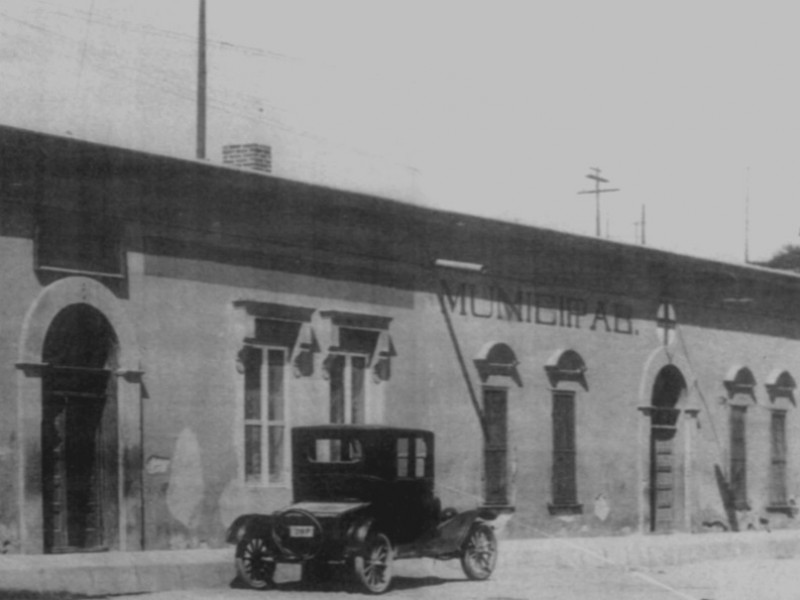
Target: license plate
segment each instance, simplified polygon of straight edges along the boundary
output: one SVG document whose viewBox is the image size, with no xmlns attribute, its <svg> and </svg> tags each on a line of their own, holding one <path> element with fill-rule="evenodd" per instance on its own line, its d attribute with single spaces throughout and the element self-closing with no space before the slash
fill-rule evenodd
<svg viewBox="0 0 800 600">
<path fill-rule="evenodd" d="M 295 538 L 310 538 L 314 536 L 314 526 L 290 526 L 290 537 Z"/>
</svg>

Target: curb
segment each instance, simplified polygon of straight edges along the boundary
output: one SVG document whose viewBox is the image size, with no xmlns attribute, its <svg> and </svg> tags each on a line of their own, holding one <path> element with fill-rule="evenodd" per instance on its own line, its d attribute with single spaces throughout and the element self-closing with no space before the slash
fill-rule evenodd
<svg viewBox="0 0 800 600">
<path fill-rule="evenodd" d="M 179 589 L 228 587 L 235 574 L 230 548 L 208 550 L 124 552 L 53 555 L 10 555 L 0 556 L 0 588 L 44 592 L 65 592 L 92 595 L 128 594 Z"/>
<path fill-rule="evenodd" d="M 228 589 L 235 576 L 232 548 L 177 551 L 112 552 L 104 553 L 51 555 L 0 555 L 0 588 L 45 592 L 66 592 L 89 595 L 112 595 L 157 592 L 170 590 L 211 588 Z M 645 535 L 587 538 L 500 539 L 501 564 L 504 568 L 548 566 L 577 568 L 596 567 L 618 567 L 627 568 L 675 565 L 719 559 L 746 558 L 788 558 L 800 556 L 800 530 L 773 532 L 758 531 L 736 533 Z"/>
</svg>

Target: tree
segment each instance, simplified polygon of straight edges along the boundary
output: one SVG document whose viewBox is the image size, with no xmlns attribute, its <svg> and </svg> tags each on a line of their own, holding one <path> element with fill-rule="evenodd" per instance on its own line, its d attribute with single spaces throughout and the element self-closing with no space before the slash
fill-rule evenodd
<svg viewBox="0 0 800 600">
<path fill-rule="evenodd" d="M 780 250 L 776 252 L 774 256 L 765 262 L 755 263 L 763 266 L 778 269 L 790 270 L 800 272 L 800 246 L 788 244 L 783 246 Z"/>
</svg>

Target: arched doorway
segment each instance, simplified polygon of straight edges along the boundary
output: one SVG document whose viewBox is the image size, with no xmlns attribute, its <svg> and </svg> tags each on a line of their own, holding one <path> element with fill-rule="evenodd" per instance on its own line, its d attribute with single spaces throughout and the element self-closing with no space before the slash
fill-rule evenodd
<svg viewBox="0 0 800 600">
<path fill-rule="evenodd" d="M 46 553 L 73 552 L 108 549 L 118 543 L 119 504 L 118 497 L 118 416 L 116 392 L 116 379 L 112 374 L 117 368 L 118 341 L 111 325 L 101 312 L 87 304 L 72 304 L 59 312 L 50 324 L 44 339 L 42 361 L 45 366 L 42 383 L 42 423 L 41 438 L 42 496 L 44 547 Z"/>
<path fill-rule="evenodd" d="M 650 518 L 650 531 L 655 532 L 665 532 L 672 531 L 678 521 L 677 511 L 680 507 L 681 476 L 682 472 L 676 456 L 676 441 L 680 409 L 676 406 L 686 392 L 686 382 L 679 369 L 669 364 L 660 370 L 653 385 L 650 413 L 650 458 L 649 462 Z"/>
</svg>

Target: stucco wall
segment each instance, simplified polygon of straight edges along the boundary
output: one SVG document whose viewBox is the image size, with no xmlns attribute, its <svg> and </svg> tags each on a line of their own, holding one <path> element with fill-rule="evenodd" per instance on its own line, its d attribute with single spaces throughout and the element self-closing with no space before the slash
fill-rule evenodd
<svg viewBox="0 0 800 600">
<path fill-rule="evenodd" d="M 579 288 L 537 288 L 543 294 L 586 298 L 588 307 L 626 305 L 624 322 L 617 328 L 610 313 L 599 320 L 595 311 L 561 324 L 553 311 L 516 317 L 494 299 L 482 279 L 467 282 L 476 286 L 475 306 L 467 295 L 461 305 L 459 276 L 434 276 L 423 290 L 410 291 L 204 262 L 130 254 L 128 297 L 118 299 L 134 331 L 141 372 L 141 467 L 144 502 L 138 517 L 144 519 L 143 537 L 146 548 L 174 548 L 222 545 L 225 527 L 239 514 L 255 511 L 270 512 L 292 501 L 290 486 L 263 487 L 244 484 L 242 459 L 242 375 L 235 365 L 249 317 L 233 304 L 241 300 L 283 304 L 315 309 L 312 325 L 321 342 L 311 373 L 291 378 L 287 385 L 291 425 L 323 423 L 328 415 L 328 383 L 322 373 L 326 344 L 322 310 L 342 310 L 388 317 L 395 352 L 389 381 L 368 383 L 376 406 L 375 422 L 433 429 L 437 436 L 437 491 L 446 507 L 469 508 L 483 501 L 483 437 L 438 296 L 442 293 L 452 330 L 479 400 L 482 385 L 508 388 L 510 499 L 517 510 L 508 530 L 514 536 L 618 534 L 648 529 L 649 424 L 641 408 L 650 404 L 654 378 L 661 367 L 671 363 L 681 371 L 688 387 L 680 407 L 697 411 L 681 414 L 676 450 L 679 508 L 675 527 L 701 532 L 715 522 L 728 523 L 715 477 L 715 464 L 727 471 L 729 394 L 723 382 L 734 366 L 749 367 L 757 382 L 748 416 L 748 487 L 752 511 L 738 515 L 741 527 L 794 526 L 793 518 L 768 512 L 769 410 L 773 405 L 763 384 L 776 369 L 795 373 L 800 363 L 794 320 L 784 322 L 785 337 L 713 329 L 681 324 L 681 314 L 721 308 L 676 304 L 678 334 L 666 345 L 655 321 L 658 298 L 627 298 Z M 578 515 L 550 515 L 552 454 L 552 382 L 544 368 L 559 351 L 575 350 L 586 361 L 586 388 L 572 384 L 576 397 Z M 2 401 L 7 414 L 17 415 L 19 331 L 34 299 L 46 288 L 23 268 L 16 286 L 2 288 Z M 35 453 L 23 454 L 29 462 L 26 476 L 19 473 L 16 430 L 11 418 L 1 424 L 0 469 L 5 476 L 0 524 L 10 550 L 19 546 L 20 480 L 36 474 Z M 473 361 L 489 342 L 508 344 L 518 359 L 517 378 L 495 375 L 482 382 Z M 800 423 L 792 404 L 786 402 L 790 497 L 800 495 L 800 462 L 797 451 Z M 3 239 L 3 256 L 14 270 L 32 262 L 30 241 Z M 773 320 L 748 311 L 754 330 L 776 327 L 758 320 Z"/>
</svg>

